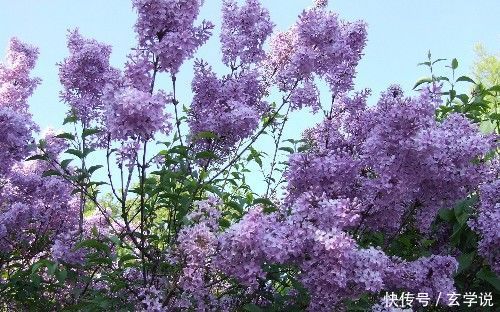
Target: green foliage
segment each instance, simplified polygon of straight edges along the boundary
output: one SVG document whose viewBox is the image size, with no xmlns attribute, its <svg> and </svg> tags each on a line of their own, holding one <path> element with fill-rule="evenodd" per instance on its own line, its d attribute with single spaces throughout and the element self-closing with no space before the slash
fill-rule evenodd
<svg viewBox="0 0 500 312">
<path fill-rule="evenodd" d="M 477 253 L 478 239 L 477 234 L 470 228 L 469 223 L 473 220 L 475 211 L 478 204 L 478 199 L 477 195 L 473 195 L 458 203 L 451 209 L 442 209 L 436 222 L 442 224 L 446 224 L 450 230 L 450 240 L 451 244 L 450 248 L 455 251 L 459 265 L 455 278 L 455 283 L 458 293 L 473 292 L 479 293 L 484 292 L 491 292 L 495 301 L 493 305 L 498 306 L 500 303 L 499 299 L 500 291 L 499 285 L 500 281 L 491 271 L 486 261 Z M 494 311 L 494 309 L 490 309 L 484 308 L 484 311 Z"/>
<path fill-rule="evenodd" d="M 433 60 L 430 52 L 428 55 L 428 61 L 418 64 L 425 66 L 429 69 L 431 75 L 418 80 L 414 86 L 414 89 L 428 85 L 437 85 L 442 84 L 442 92 L 439 94 L 446 96 L 445 103 L 437 111 L 438 119 L 442 119 L 452 112 L 462 113 L 480 126 L 483 131 L 500 133 L 500 91 L 499 62 L 496 56 L 490 55 L 486 55 L 483 50 L 478 50 L 484 52 L 478 52 L 479 58 L 474 67 L 475 80 L 465 74 L 455 79 L 459 65 L 458 60 L 454 59 L 445 67 L 451 70 L 451 77 L 441 76 L 436 75 L 435 63 L 446 61 L 445 59 L 441 59 Z"/>
</svg>

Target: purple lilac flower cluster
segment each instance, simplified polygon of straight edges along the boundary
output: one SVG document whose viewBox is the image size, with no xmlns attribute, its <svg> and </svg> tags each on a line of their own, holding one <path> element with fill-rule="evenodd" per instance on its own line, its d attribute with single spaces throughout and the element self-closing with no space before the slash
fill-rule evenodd
<svg viewBox="0 0 500 312">
<path fill-rule="evenodd" d="M 69 32 L 67 45 L 70 53 L 70 55 L 59 64 L 59 75 L 60 81 L 64 89 L 61 93 L 61 97 L 63 101 L 69 104 L 74 114 L 82 121 L 84 125 L 89 126 L 92 121 L 102 119 L 103 98 L 103 94 L 107 84 L 112 83 L 117 77 L 120 72 L 110 66 L 109 60 L 111 52 L 111 47 L 91 39 L 85 39 L 77 29 Z"/>
<path fill-rule="evenodd" d="M 35 66 L 38 55 L 38 49 L 23 43 L 16 38 L 12 38 L 9 43 L 6 56 L 4 62 L 0 63 L 0 178 L 9 172 L 13 164 L 27 157 L 33 142 L 32 133 L 39 129 L 33 122 L 31 116 L 28 112 L 28 105 L 27 100 L 32 94 L 36 86 L 40 83 L 40 79 L 30 77 L 31 72 Z"/>
<path fill-rule="evenodd" d="M 255 0 L 247 0 L 242 7 L 238 7 L 236 1 L 232 0 L 224 0 L 222 12 L 223 16 L 223 22 L 221 32 L 221 38 L 223 61 L 226 65 L 236 66 L 238 60 L 243 64 L 248 64 L 261 62 L 265 57 L 265 53 L 263 49 L 263 44 L 272 32 L 274 25 L 271 21 L 268 10 L 262 7 L 259 1 Z"/>
<path fill-rule="evenodd" d="M 0 107 L 5 108 L 10 108 L 15 111 L 28 112 L 28 105 L 27 100 L 32 94 L 34 90 L 40 82 L 40 78 L 34 78 L 30 77 L 30 73 L 34 68 L 39 54 L 38 49 L 22 42 L 16 38 L 12 38 L 9 43 L 6 54 L 5 61 L 0 64 Z"/>
<path fill-rule="evenodd" d="M 453 257 L 434 256 L 421 258 L 415 261 L 406 261 L 388 256 L 379 249 L 373 247 L 364 249 L 360 247 L 349 233 L 360 221 L 360 204 L 356 199 L 352 200 L 344 199 L 330 200 L 325 197 L 317 197 L 311 193 L 304 193 L 291 206 L 286 204 L 281 212 L 265 215 L 260 207 L 252 209 L 240 221 L 218 236 L 219 243 L 214 262 L 216 268 L 228 275 L 234 277 L 250 291 L 257 289 L 266 275 L 264 267 L 271 264 L 287 265 L 300 268 L 299 279 L 311 296 L 310 311 L 325 311 L 335 306 L 340 307 L 347 298 L 355 299 L 365 292 L 377 293 L 383 289 L 425 289 L 431 296 L 454 291 L 453 275 L 457 267 L 457 262 Z"/>
<path fill-rule="evenodd" d="M 353 99 L 341 98 L 335 108 L 333 118 L 324 122 L 308 133 L 314 147 L 310 152 L 291 155 L 289 169 L 287 173 L 289 200 L 293 200 L 300 192 L 311 191 L 318 195 L 325 193 L 332 198 L 346 197 L 359 198 L 363 205 L 364 227 L 391 233 L 400 229 L 407 215 L 415 215 L 417 227 L 423 232 L 427 232 L 439 209 L 453 205 L 477 187 L 487 172 L 488 164 L 476 164 L 474 160 L 487 154 L 493 146 L 492 137 L 480 134 L 477 128 L 463 116 L 455 114 L 440 122 L 436 121 L 434 115 L 435 105 L 428 97 L 404 98 L 400 87 L 392 87 L 383 93 L 377 107 L 369 108 L 365 105 L 366 93 L 357 94 Z"/>
<path fill-rule="evenodd" d="M 15 39 L 11 41 L 5 62 L 0 67 L 0 256 L 17 254 L 31 262 L 47 257 L 56 262 L 78 267 L 86 262 L 87 250 L 74 248 L 81 239 L 92 238 L 104 242 L 111 252 L 111 270 L 118 264 L 116 250 L 108 236 L 130 247 L 133 262 L 143 265 L 124 269 L 121 282 L 127 283 L 117 292 L 138 310 L 153 311 L 173 310 L 234 311 L 249 302 L 261 305 L 272 304 L 268 296 L 281 295 L 268 276 L 292 277 L 307 291 L 310 311 L 342 310 L 347 300 L 356 300 L 365 293 L 376 297 L 382 290 L 424 292 L 433 297 L 456 291 L 452 280 L 459 264 L 449 253 L 409 259 L 391 256 L 382 245 L 366 246 L 359 240 L 361 233 L 379 231 L 389 240 L 409 228 L 427 236 L 439 209 L 449 207 L 479 189 L 480 201 L 476 218 L 468 223 L 480 236 L 479 251 L 496 273 L 500 273 L 499 256 L 500 186 L 496 163 L 483 157 L 495 147 L 494 136 L 481 134 L 473 123 L 460 114 L 452 114 L 440 121 L 435 118 L 436 109 L 441 103 L 438 85 L 423 89 L 418 97 L 405 97 L 400 87 L 392 86 L 383 92 L 376 106 L 367 106 L 369 89 L 348 96 L 366 40 L 366 30 L 363 22 L 348 23 L 326 9 L 327 0 L 314 0 L 314 6 L 304 11 L 290 29 L 274 36 L 268 54 L 262 49 L 274 26 L 268 11 L 256 0 L 247 0 L 241 6 L 232 0 L 223 0 L 222 61 L 231 69 L 230 74 L 219 77 L 205 61 L 196 60 L 192 85 L 193 99 L 188 115 L 190 142 L 197 151 L 211 151 L 223 160 L 242 141 L 252 135 L 270 108 L 265 99 L 272 84 L 287 94 L 282 102 L 294 110 L 309 106 L 314 112 L 321 108 L 316 78 L 325 79 L 333 95 L 332 106 L 324 121 L 304 134 L 308 149 L 291 155 L 285 177 L 287 181 L 285 199 L 276 201 L 277 209 L 270 213 L 261 205 L 249 206 L 240 218 L 223 219 L 229 209 L 222 199 L 214 196 L 198 201 L 198 187 L 191 198 L 193 209 L 181 220 L 169 220 L 180 228 L 167 238 L 143 229 L 145 215 L 141 209 L 128 221 L 125 194 L 121 200 L 123 221 L 110 222 L 114 212 L 100 210 L 79 224 L 78 215 L 85 202 L 73 194 L 73 186 L 58 176 L 54 166 L 69 145 L 52 130 L 46 132 L 39 147 L 51 161 L 22 162 L 31 152 L 32 135 L 37 128 L 28 112 L 27 100 L 40 80 L 29 76 L 36 63 L 38 50 Z M 62 100 L 68 104 L 83 126 L 102 128 L 105 137 L 120 146 L 116 151 L 118 163 L 129 167 L 131 173 L 141 144 L 171 131 L 170 115 L 165 112 L 167 103 L 178 104 L 174 97 L 154 88 L 156 73 L 167 72 L 174 78 L 181 66 L 210 36 L 214 25 L 205 21 L 195 27 L 202 0 L 131 0 L 139 15 L 135 26 L 139 44 L 128 57 L 123 73 L 110 66 L 111 47 L 84 37 L 76 30 L 68 34 L 69 55 L 59 66 Z M 173 188 L 166 186 L 153 196 L 140 198 L 143 203 L 154 197 L 163 205 L 171 205 L 170 197 L 176 198 Z M 104 278 L 83 287 L 104 293 L 115 287 Z M 168 268 L 158 276 L 149 273 L 155 266 Z M 147 221 L 154 222 L 164 217 L 159 213 Z M 161 237 L 159 243 L 146 241 L 152 236 Z M 167 188 L 170 198 L 164 201 L 161 195 Z M 152 204 L 146 208 L 153 215 L 156 207 Z M 65 173 L 77 171 L 70 166 L 65 166 Z M 386 311 L 376 304 L 373 311 Z M 148 189 L 156 181 L 148 178 Z M 214 136 L 199 136 L 210 131 Z M 133 192 L 145 191 L 144 185 Z M 176 218 L 169 211 L 167 218 Z"/>
<path fill-rule="evenodd" d="M 304 11 L 299 17 L 298 22 L 287 31 L 279 33 L 272 38 L 270 51 L 266 63 L 267 75 L 276 83 L 281 91 L 291 92 L 292 108 L 300 108 L 304 106 L 310 106 L 313 110 L 317 110 L 319 105 L 317 86 L 314 81 L 315 77 L 319 77 L 325 79 L 334 94 L 341 94 L 352 89 L 352 82 L 355 75 L 355 68 L 361 57 L 362 50 L 365 46 L 366 36 L 365 24 L 361 22 L 350 23 L 340 20 L 336 14 L 328 11 L 323 7 L 326 3 L 319 3 L 319 5 Z"/>
<path fill-rule="evenodd" d="M 266 57 L 262 46 L 270 35 L 274 26 L 270 19 L 269 13 L 257 0 L 247 0 L 243 6 L 239 7 L 235 1 L 225 0 L 223 4 L 223 20 L 221 38 L 223 61 L 231 70 L 231 74 L 218 78 L 207 63 L 201 60 L 197 60 L 194 67 L 195 75 L 192 84 L 194 96 L 190 109 L 189 123 L 191 140 L 198 150 L 208 150 L 216 153 L 218 157 L 226 156 L 235 146 L 238 142 L 250 136 L 257 127 L 264 113 L 268 112 L 268 104 L 262 100 L 267 91 L 262 74 L 254 67 Z M 196 138 L 202 132 L 211 132 L 218 138 L 209 140 Z"/>
<path fill-rule="evenodd" d="M 31 250 L 36 247 L 39 241 L 48 238 L 55 239 L 56 237 L 74 229 L 77 224 L 78 208 L 79 203 L 71 194 L 72 189 L 67 183 L 56 177 L 45 178 L 41 175 L 48 168 L 41 162 L 24 164 L 20 163 L 15 165 L 11 174 L 3 181 L 3 185 L 0 191 L 0 216 L 2 227 L 0 248 L 2 252 L 7 252 L 15 249 L 21 252 L 41 252 Z"/>
<path fill-rule="evenodd" d="M 479 212 L 476 220 L 470 222 L 470 225 L 480 234 L 481 238 L 478 249 L 480 254 L 486 259 L 495 273 L 500 275 L 500 251 L 498 247 L 500 243 L 500 181 L 498 178 L 492 182 L 482 185 L 480 190 L 481 192 Z"/>
<path fill-rule="evenodd" d="M 268 104 L 262 100 L 264 89 L 261 78 L 256 70 L 249 70 L 225 76 L 220 80 L 208 64 L 202 61 L 197 61 L 195 65 L 195 76 L 192 83 L 192 88 L 194 95 L 190 110 L 189 123 L 192 141 L 196 143 L 198 149 L 212 151 L 218 153 L 222 156 L 227 155 L 239 141 L 250 136 L 257 127 L 263 114 L 268 110 Z M 218 137 L 211 140 L 198 140 L 197 135 L 202 132 L 211 132 Z"/>
<path fill-rule="evenodd" d="M 171 116 L 164 111 L 165 104 L 168 102 L 167 96 L 161 91 L 154 95 L 134 88 L 124 88 L 118 90 L 113 94 L 113 98 L 107 101 L 105 111 L 106 125 L 112 139 L 124 141 L 140 138 L 144 140 L 149 140 L 156 132 L 167 133 L 171 130 L 171 124 L 167 121 Z"/>
<path fill-rule="evenodd" d="M 134 8 L 138 11 L 138 18 L 135 27 L 139 42 L 140 48 L 145 49 L 155 55 L 159 62 L 160 69 L 175 75 L 184 61 L 192 57 L 194 53 L 201 45 L 207 41 L 214 26 L 209 21 L 203 21 L 200 26 L 194 26 L 194 22 L 196 21 L 202 2 L 201 0 L 132 0 Z"/>
</svg>

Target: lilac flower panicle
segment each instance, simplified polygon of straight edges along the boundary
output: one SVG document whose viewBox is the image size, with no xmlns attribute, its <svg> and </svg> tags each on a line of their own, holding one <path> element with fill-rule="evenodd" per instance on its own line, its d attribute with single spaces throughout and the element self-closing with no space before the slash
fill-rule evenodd
<svg viewBox="0 0 500 312">
<path fill-rule="evenodd" d="M 297 87 L 291 92 L 290 101 L 291 108 L 294 110 L 300 109 L 303 107 L 309 106 L 313 112 L 317 112 L 321 108 L 320 104 L 319 95 L 319 91 L 314 83 L 306 79 L 301 85 Z"/>
<path fill-rule="evenodd" d="M 48 169 L 45 163 L 39 161 L 28 163 L 19 163 L 15 165 L 7 180 L 3 181 L 4 185 L 0 190 L 0 220 L 5 229 L 0 249 L 5 252 L 15 249 L 22 252 L 27 252 L 27 248 L 41 235 L 45 235 L 50 241 L 63 234 L 73 230 L 77 224 L 78 208 L 78 201 L 71 195 L 72 189 L 70 185 L 57 177 L 42 177 L 42 173 Z"/>
<path fill-rule="evenodd" d="M 197 208 L 191 213 L 187 217 L 192 224 L 181 229 L 178 239 L 178 246 L 181 257 L 185 264 L 180 277 L 179 284 L 183 289 L 182 300 L 177 299 L 175 304 L 177 307 L 192 308 L 202 311 L 214 309 L 213 305 L 218 305 L 216 298 L 207 285 L 214 281 L 211 275 L 217 272 L 213 263 L 213 259 L 217 252 L 218 241 L 217 237 L 218 233 L 218 221 L 222 213 L 218 210 L 222 204 L 221 200 L 215 197 L 209 197 L 208 199 L 196 202 L 195 204 Z"/>
<path fill-rule="evenodd" d="M 9 42 L 6 55 L 4 62 L 0 63 L 0 179 L 10 171 L 13 165 L 17 162 L 25 159 L 33 149 L 33 145 L 34 141 L 32 137 L 33 133 L 39 130 L 28 111 L 28 98 L 32 95 L 35 88 L 40 82 L 40 78 L 31 78 L 30 74 L 35 66 L 38 55 L 38 49 L 22 42 L 16 38 L 12 38 Z"/>
<path fill-rule="evenodd" d="M 118 71 L 110 66 L 109 60 L 111 52 L 111 47 L 91 39 L 87 39 L 82 36 L 77 29 L 69 32 L 68 37 L 68 47 L 70 55 L 59 64 L 59 75 L 60 81 L 64 89 L 61 93 L 61 97 L 63 101 L 70 105 L 71 109 L 84 124 L 89 126 L 91 121 L 101 118 L 102 108 L 102 98 L 106 85 L 114 83 L 119 75 Z"/>
<path fill-rule="evenodd" d="M 53 128 L 48 128 L 42 134 L 44 142 L 44 151 L 46 155 L 53 159 L 57 160 L 61 153 L 68 149 L 69 145 L 65 140 L 57 137 L 60 133 L 56 132 Z"/>
<path fill-rule="evenodd" d="M 235 277 L 245 286 L 255 289 L 258 285 L 258 279 L 265 276 L 262 266 L 266 260 L 264 249 L 266 245 L 263 239 L 269 226 L 269 222 L 262 212 L 262 208 L 255 208 L 247 213 L 242 220 L 234 225 L 219 237 L 219 251 L 215 260 L 215 265 L 223 272 Z"/>
<path fill-rule="evenodd" d="M 152 74 L 154 67 L 151 53 L 147 51 L 141 51 L 140 49 L 136 49 L 134 52 L 128 55 L 128 59 L 125 65 L 124 73 L 124 77 L 127 85 L 137 89 L 144 92 L 150 92 L 153 79 Z"/>
<path fill-rule="evenodd" d="M 404 211 L 412 211 L 416 216 L 416 225 L 423 233 L 427 233 L 439 209 L 453 205 L 477 187 L 486 173 L 487 165 L 473 161 L 487 154 L 493 147 L 493 138 L 480 133 L 477 128 L 463 116 L 454 113 L 440 123 L 434 119 L 435 102 L 425 94 L 414 98 L 405 98 L 400 88 L 395 85 L 383 93 L 377 106 L 370 108 L 365 105 L 366 93 L 357 95 L 357 99 L 341 98 L 332 111 L 335 119 L 327 120 L 308 133 L 314 148 L 309 152 L 290 156 L 290 166 L 286 175 L 288 182 L 288 200 L 293 201 L 301 192 L 310 191 L 320 197 L 323 193 L 332 198 L 357 198 L 366 211 L 364 226 L 389 232 L 399 229 Z"/>
<path fill-rule="evenodd" d="M 151 287 L 141 289 L 139 296 L 141 298 L 141 302 L 137 310 L 147 312 L 160 312 L 165 311 L 162 303 L 163 299 L 162 292 L 154 286 L 149 286 Z"/>
<path fill-rule="evenodd" d="M 314 0 L 314 5 L 317 7 L 326 7 L 328 4 L 328 0 Z"/>
<path fill-rule="evenodd" d="M 0 63 L 0 107 L 9 108 L 18 112 L 27 113 L 28 109 L 27 99 L 32 95 L 35 88 L 39 85 L 41 80 L 38 78 L 31 78 L 30 73 L 34 68 L 39 54 L 38 49 L 23 42 L 16 38 L 12 38 L 9 42 L 6 55 L 4 62 Z"/>
<path fill-rule="evenodd" d="M 170 115 L 163 110 L 169 101 L 167 95 L 160 91 L 154 95 L 131 87 L 127 87 L 116 90 L 115 92 L 106 103 L 105 109 L 106 125 L 112 139 L 125 141 L 130 138 L 150 139 L 158 132 L 166 134 L 170 131 L 172 126 L 169 121 Z"/>
<path fill-rule="evenodd" d="M 137 158 L 138 152 L 141 146 L 140 142 L 136 140 L 129 140 L 121 143 L 117 150 L 115 154 L 116 158 L 116 162 L 119 167 L 123 168 L 123 166 L 130 168 L 135 166 L 135 162 Z"/>
<path fill-rule="evenodd" d="M 244 5 L 239 8 L 235 0 L 223 0 L 221 38 L 223 61 L 226 65 L 236 66 L 238 60 L 243 64 L 257 63 L 263 60 L 265 56 L 263 45 L 268 36 L 272 33 L 274 25 L 271 21 L 269 13 L 267 9 L 263 8 L 258 0 L 246 0 Z"/>
<path fill-rule="evenodd" d="M 208 40 L 214 27 L 210 22 L 204 21 L 198 26 L 193 26 L 197 18 L 202 1 L 198 0 L 132 0 L 133 6 L 137 11 L 138 17 L 135 25 L 140 47 L 146 49 L 157 57 L 159 61 L 159 69 L 162 71 L 167 71 L 175 75 L 184 61 L 192 57 L 195 51 Z"/>
<path fill-rule="evenodd" d="M 500 179 L 495 179 L 494 181 L 481 186 L 480 191 L 480 204 L 477 219 L 469 222 L 473 229 L 479 234 L 481 238 L 478 249 L 480 254 L 487 260 L 492 269 L 496 274 L 500 274 L 500 251 L 498 247 L 500 246 Z"/>
<path fill-rule="evenodd" d="M 448 256 L 443 256 L 434 255 L 427 257 L 423 257 L 411 262 L 404 261 L 400 259 L 394 259 L 393 262 L 387 270 L 385 279 L 388 289 L 404 289 L 409 292 L 416 293 L 421 292 L 429 294 L 430 298 L 436 298 L 443 294 L 450 294 L 456 292 L 453 277 L 458 267 L 458 263 L 455 258 Z M 446 304 L 444 301 L 440 304 Z"/>
<path fill-rule="evenodd" d="M 314 77 L 321 77 L 327 82 L 333 94 L 339 95 L 352 89 L 356 66 L 360 59 L 366 40 L 366 25 L 361 22 L 350 23 L 339 20 L 337 15 L 324 9 L 322 2 L 319 5 L 303 12 L 296 24 L 286 31 L 275 35 L 271 41 L 271 48 L 265 65 L 267 74 L 280 90 L 291 94 L 291 102 L 294 108 L 299 108 L 303 106 L 310 106 L 315 110 L 318 104 L 316 98 L 316 88 L 313 84 Z M 304 86 L 296 90 L 302 83 Z"/>
<path fill-rule="evenodd" d="M 25 113 L 21 113 L 13 110 L 12 108 L 0 106 L 0 178 L 11 170 L 12 166 L 15 162 L 21 161 L 28 157 L 29 153 L 33 151 L 34 140 L 32 135 L 38 128 L 33 122 L 30 116 Z"/>
<path fill-rule="evenodd" d="M 258 72 L 254 70 L 246 71 L 235 75 L 225 76 L 221 79 L 217 77 L 209 65 L 202 61 L 196 61 L 195 66 L 195 76 L 192 82 L 192 88 L 194 95 L 189 114 L 190 135 L 196 145 L 197 149 L 218 152 L 220 157 L 225 156 L 241 140 L 250 136 L 257 127 L 263 114 L 268 110 L 268 104 L 262 100 L 264 92 L 263 85 Z M 196 135 L 201 132 L 213 132 L 218 138 L 212 141 L 196 140 Z"/>
</svg>

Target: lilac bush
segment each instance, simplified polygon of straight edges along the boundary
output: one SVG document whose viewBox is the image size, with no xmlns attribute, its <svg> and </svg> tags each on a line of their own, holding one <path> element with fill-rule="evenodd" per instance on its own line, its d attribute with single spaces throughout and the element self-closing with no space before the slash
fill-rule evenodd
<svg viewBox="0 0 500 312">
<path fill-rule="evenodd" d="M 482 134 L 474 120 L 443 105 L 443 85 L 432 79 L 415 94 L 405 95 L 398 85 L 389 86 L 375 105 L 368 105 L 370 90 L 354 91 L 353 83 L 368 35 L 364 22 L 346 22 L 327 9 L 327 1 L 315 1 L 287 31 L 273 34 L 274 25 L 266 8 L 258 0 L 222 1 L 221 59 L 228 73 L 218 76 L 207 61 L 199 58 L 194 61 L 191 103 L 179 103 L 177 92 L 179 68 L 208 40 L 215 26 L 208 21 L 197 22 L 202 0 L 132 0 L 138 16 L 135 26 L 138 41 L 121 70 L 110 66 L 111 46 L 84 37 L 78 29 L 68 32 L 68 57 L 58 64 L 62 101 L 69 108 L 61 131 L 50 130 L 41 136 L 28 111 L 28 100 L 41 80 L 30 76 L 39 51 L 13 38 L 0 72 L 0 303 L 5 310 L 243 311 L 389 311 L 383 304 L 384 293 L 427 293 L 432 300 L 461 291 L 486 291 L 498 295 L 499 252 L 499 226 L 498 133 Z M 291 111 L 307 108 L 325 117 L 296 140 L 282 140 L 283 129 Z M 246 176 L 256 165 L 266 174 L 266 194 L 253 193 Z M 257 150 L 255 143 L 267 134 L 273 137 L 276 146 L 273 155 Z M 321 102 L 319 80 L 328 85 L 329 106 Z M 160 75 L 168 76 L 172 84 L 164 91 L 155 84 Z M 408 311 L 423 308 L 417 301 L 390 311 Z M 444 299 L 435 310 L 447 310 Z"/>
</svg>

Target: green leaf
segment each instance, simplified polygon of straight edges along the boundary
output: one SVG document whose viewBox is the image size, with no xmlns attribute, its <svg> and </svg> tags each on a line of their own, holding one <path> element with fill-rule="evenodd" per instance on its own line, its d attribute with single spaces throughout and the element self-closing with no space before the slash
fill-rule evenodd
<svg viewBox="0 0 500 312">
<path fill-rule="evenodd" d="M 47 273 L 50 275 L 54 275 L 57 268 L 57 264 L 55 263 L 51 263 L 47 265 L 47 270 L 48 268 Z"/>
<path fill-rule="evenodd" d="M 103 167 L 102 165 L 96 165 L 92 166 L 87 170 L 89 174 L 92 174 L 97 170 Z"/>
<path fill-rule="evenodd" d="M 297 151 L 300 153 L 308 151 L 311 148 L 307 145 L 302 145 L 298 147 Z"/>
<path fill-rule="evenodd" d="M 487 91 L 494 92 L 500 92 L 500 85 L 496 85 L 492 87 L 487 90 Z"/>
<path fill-rule="evenodd" d="M 38 288 L 40 285 L 42 281 L 42 278 L 40 276 L 36 275 L 32 275 L 31 277 L 31 281 L 34 286 Z"/>
<path fill-rule="evenodd" d="M 453 210 L 454 210 L 455 215 L 457 218 L 464 214 L 469 214 L 473 206 L 477 203 L 478 199 L 478 195 L 474 195 L 469 198 L 466 199 L 461 201 L 456 204 Z"/>
<path fill-rule="evenodd" d="M 65 151 L 65 153 L 73 155 L 81 159 L 82 158 L 84 158 L 84 154 L 80 151 L 75 149 L 69 149 Z"/>
<path fill-rule="evenodd" d="M 461 236 L 465 228 L 465 225 L 463 224 L 455 224 L 454 229 L 454 231 L 450 238 L 451 243 L 455 246 L 458 246 L 460 242 Z"/>
<path fill-rule="evenodd" d="M 432 78 L 428 77 L 424 77 L 424 78 L 419 79 L 415 84 L 413 88 L 414 89 L 415 89 L 419 86 L 425 83 L 429 83 L 432 82 Z"/>
<path fill-rule="evenodd" d="M 243 207 L 238 203 L 234 201 L 229 201 L 225 203 L 227 206 L 232 208 L 238 212 L 241 213 L 243 213 Z"/>
<path fill-rule="evenodd" d="M 26 159 L 26 161 L 41 160 L 47 160 L 47 157 L 44 155 L 34 155 Z"/>
<path fill-rule="evenodd" d="M 133 260 L 137 260 L 137 257 L 131 254 L 126 254 L 122 256 L 121 256 L 119 260 L 119 264 L 121 265 L 126 262 Z"/>
<path fill-rule="evenodd" d="M 261 204 L 264 205 L 264 212 L 267 213 L 271 213 L 275 211 L 277 209 L 274 203 L 268 199 L 266 198 L 258 198 L 253 201 L 253 205 Z"/>
<path fill-rule="evenodd" d="M 456 90 L 450 90 L 449 93 L 451 102 L 452 100 L 453 102 L 453 100 L 456 96 Z"/>
<path fill-rule="evenodd" d="M 211 151 L 203 151 L 201 152 L 196 153 L 195 158 L 196 159 L 214 159 L 218 157 Z"/>
<path fill-rule="evenodd" d="M 455 81 L 458 82 L 462 81 L 466 82 L 469 82 L 475 84 L 476 84 L 474 80 L 466 76 L 462 76 L 460 77 Z"/>
<path fill-rule="evenodd" d="M 65 269 L 61 269 L 63 270 L 57 270 L 55 273 L 55 275 L 57 279 L 61 284 L 64 283 L 65 280 L 67 276 L 67 270 Z"/>
<path fill-rule="evenodd" d="M 83 130 L 82 135 L 83 138 L 85 138 L 85 137 L 100 133 L 101 131 L 102 133 L 102 130 L 94 128 L 91 128 Z"/>
<path fill-rule="evenodd" d="M 73 159 L 66 159 L 62 161 L 61 162 L 61 167 L 65 169 L 66 169 L 71 161 L 73 161 Z"/>
<path fill-rule="evenodd" d="M 438 76 L 440 77 L 436 77 L 435 80 L 438 81 L 444 81 L 442 80 L 446 81 L 449 81 L 449 78 L 442 76 Z"/>
<path fill-rule="evenodd" d="M 494 287 L 498 291 L 500 291 L 500 279 L 492 272 L 489 269 L 483 268 L 476 274 L 476 278 L 477 277 L 482 280 L 487 282 Z"/>
<path fill-rule="evenodd" d="M 447 59 L 440 58 L 436 60 L 431 63 L 434 64 L 439 62 L 444 61 Z"/>
<path fill-rule="evenodd" d="M 455 57 L 452 61 L 451 66 L 452 69 L 454 69 L 458 68 L 458 61 Z"/>
<path fill-rule="evenodd" d="M 36 272 L 41 268 L 44 267 L 48 267 L 52 262 L 48 260 L 44 259 L 35 263 L 31 268 L 31 270 L 32 274 Z"/>
<path fill-rule="evenodd" d="M 91 148 L 85 148 L 83 151 L 83 155 L 82 153 L 83 157 L 85 157 L 89 155 L 89 154 L 95 151 L 95 149 Z"/>
<path fill-rule="evenodd" d="M 62 133 L 57 135 L 54 137 L 62 139 L 75 140 L 75 136 L 73 134 L 69 133 Z"/>
<path fill-rule="evenodd" d="M 430 66 L 431 64 L 431 62 L 427 62 L 429 61 L 425 62 L 422 62 L 417 64 L 417 66 L 423 66 L 421 65 Z"/>
<path fill-rule="evenodd" d="M 70 123 L 76 123 L 77 121 L 77 117 L 74 115 L 70 115 L 72 116 L 68 116 L 64 119 L 63 124 L 64 125 Z"/>
<path fill-rule="evenodd" d="M 98 265 L 112 265 L 113 262 L 112 262 L 111 258 L 105 257 L 90 257 L 88 261 L 89 264 Z"/>
<path fill-rule="evenodd" d="M 102 182 L 102 181 L 100 182 L 90 182 L 86 185 L 91 186 L 98 186 L 105 185 L 109 184 L 106 182 Z"/>
<path fill-rule="evenodd" d="M 218 137 L 215 133 L 208 131 L 203 131 L 198 133 L 197 133 L 195 137 L 195 140 L 204 139 L 218 139 Z"/>
<path fill-rule="evenodd" d="M 76 249 L 87 248 L 93 249 L 105 252 L 107 254 L 111 253 L 110 252 L 110 247 L 105 244 L 97 240 L 93 239 L 87 239 L 89 240 L 84 240 L 78 243 L 74 248 L 76 251 Z"/>
<path fill-rule="evenodd" d="M 455 216 L 454 211 L 450 209 L 446 209 L 444 208 L 439 210 L 439 217 L 443 220 L 448 222 L 452 222 L 454 220 Z"/>
<path fill-rule="evenodd" d="M 464 225 L 466 224 L 469 218 L 469 214 L 468 213 L 464 213 L 459 216 L 457 216 L 457 220 L 459 224 Z"/>
<path fill-rule="evenodd" d="M 290 147 L 280 147 L 279 150 L 285 151 L 289 153 L 294 153 L 294 149 Z"/>
<path fill-rule="evenodd" d="M 270 200 L 266 198 L 258 198 L 253 201 L 253 205 L 259 204 L 270 205 L 274 206 L 274 203 Z"/>
<path fill-rule="evenodd" d="M 219 226 L 222 228 L 228 228 L 231 224 L 232 223 L 228 220 L 224 218 L 220 218 L 222 219 L 219 219 Z"/>
<path fill-rule="evenodd" d="M 463 104 L 467 104 L 469 100 L 469 97 L 465 94 L 459 94 L 461 95 L 457 95 L 456 98 L 460 99 L 460 100 Z"/>
<path fill-rule="evenodd" d="M 42 177 L 56 176 L 60 176 L 61 174 L 60 172 L 56 170 L 51 169 L 49 170 L 48 170 L 44 172 L 43 171 Z"/>
<path fill-rule="evenodd" d="M 469 268 L 473 261 L 475 256 L 475 252 L 470 252 L 472 253 L 463 253 L 458 259 L 459 266 L 457 272 L 457 274 L 461 273 Z"/>
</svg>

